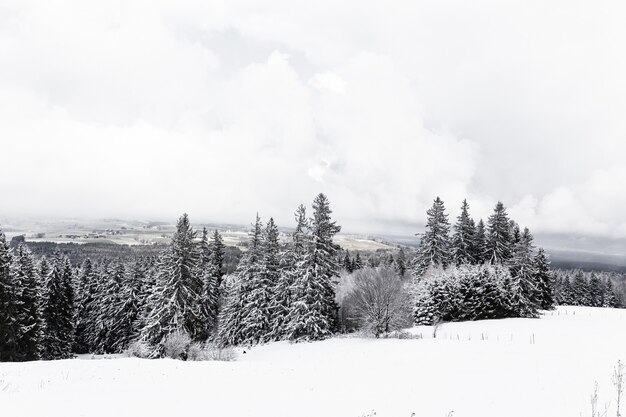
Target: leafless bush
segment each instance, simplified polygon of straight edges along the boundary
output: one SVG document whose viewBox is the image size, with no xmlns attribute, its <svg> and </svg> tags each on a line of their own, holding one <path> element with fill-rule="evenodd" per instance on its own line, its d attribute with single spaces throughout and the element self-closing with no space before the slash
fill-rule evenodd
<svg viewBox="0 0 626 417">
<path fill-rule="evenodd" d="M 423 339 L 422 335 L 418 334 L 414 334 L 404 330 L 396 330 L 391 332 L 384 335 L 385 338 L 398 339 Z"/>
<path fill-rule="evenodd" d="M 188 334 L 184 332 L 174 332 L 167 336 L 164 345 L 164 352 L 165 356 L 174 359 L 186 359 L 187 350 L 191 342 L 191 340 Z"/>
<path fill-rule="evenodd" d="M 187 360 L 194 361 L 232 361 L 236 360 L 236 354 L 234 349 L 230 347 L 221 347 L 216 344 L 208 342 L 204 344 L 195 342 L 190 345 L 187 352 Z"/>
<path fill-rule="evenodd" d="M 187 355 L 187 360 L 192 361 L 202 361 L 207 360 L 206 358 L 205 347 L 203 343 L 195 342 L 188 346 Z"/>
<path fill-rule="evenodd" d="M 145 342 L 141 341 L 133 341 L 124 352 L 126 356 L 131 357 L 146 358 L 150 358 L 152 354 L 153 349 Z"/>
<path fill-rule="evenodd" d="M 236 361 L 236 354 L 235 350 L 231 347 L 221 347 L 217 345 L 213 344 L 207 344 L 204 350 L 206 355 L 206 360 L 219 361 Z"/>
<path fill-rule="evenodd" d="M 408 295 L 403 284 L 393 268 L 385 266 L 376 268 L 366 268 L 356 271 L 353 275 L 353 287 L 343 301 L 342 307 L 348 316 L 357 322 L 359 327 L 368 331 L 376 337 L 411 324 L 411 312 Z"/>
</svg>

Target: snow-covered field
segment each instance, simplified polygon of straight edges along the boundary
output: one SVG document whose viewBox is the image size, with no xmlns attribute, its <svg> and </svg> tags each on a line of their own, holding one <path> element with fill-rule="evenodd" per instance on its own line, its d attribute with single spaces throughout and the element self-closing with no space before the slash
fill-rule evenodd
<svg viewBox="0 0 626 417">
<path fill-rule="evenodd" d="M 436 340 L 432 338 L 433 328 L 425 327 L 411 329 L 425 337 L 419 340 L 340 338 L 309 344 L 274 343 L 242 352 L 237 362 L 189 362 L 124 358 L 91 360 L 87 358 L 62 361 L 0 364 L 0 416 L 104 416 L 182 416 L 361 417 L 375 411 L 377 416 L 426 417 L 464 416 L 497 417 L 590 416 L 590 398 L 595 380 L 599 385 L 599 406 L 609 405 L 609 415 L 616 415 L 611 373 L 618 359 L 626 360 L 626 310 L 573 307 L 562 307 L 537 319 L 514 319 L 445 324 L 438 329 Z"/>
</svg>

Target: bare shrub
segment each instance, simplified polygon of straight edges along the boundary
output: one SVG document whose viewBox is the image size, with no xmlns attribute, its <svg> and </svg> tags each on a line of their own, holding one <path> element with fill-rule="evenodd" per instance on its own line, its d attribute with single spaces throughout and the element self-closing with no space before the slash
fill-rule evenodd
<svg viewBox="0 0 626 417">
<path fill-rule="evenodd" d="M 205 347 L 203 343 L 197 342 L 193 342 L 189 347 L 187 351 L 187 360 L 192 361 L 202 361 L 207 360 L 206 357 Z"/>
<path fill-rule="evenodd" d="M 235 361 L 237 357 L 235 350 L 231 347 L 222 347 L 212 343 L 208 343 L 205 347 L 204 352 L 206 359 L 204 360 L 219 361 Z"/>
<path fill-rule="evenodd" d="M 419 334 L 414 334 L 404 330 L 396 330 L 391 332 L 384 335 L 385 338 L 396 339 L 408 340 L 409 339 L 422 339 L 423 337 Z"/>
<path fill-rule="evenodd" d="M 145 342 L 141 341 L 133 341 L 124 352 L 126 356 L 131 357 L 145 358 L 149 358 L 152 356 L 153 350 L 150 345 Z"/>
<path fill-rule="evenodd" d="M 408 294 L 403 284 L 394 269 L 387 266 L 361 269 L 353 273 L 353 287 L 343 301 L 343 308 L 350 318 L 356 321 L 361 329 L 365 329 L 376 337 L 394 330 L 410 325 L 411 321 L 411 311 Z"/>
<path fill-rule="evenodd" d="M 175 332 L 168 335 L 165 340 L 163 347 L 165 356 L 174 359 L 186 359 L 187 354 L 187 350 L 191 342 L 191 340 L 188 334 L 184 332 Z"/>
</svg>

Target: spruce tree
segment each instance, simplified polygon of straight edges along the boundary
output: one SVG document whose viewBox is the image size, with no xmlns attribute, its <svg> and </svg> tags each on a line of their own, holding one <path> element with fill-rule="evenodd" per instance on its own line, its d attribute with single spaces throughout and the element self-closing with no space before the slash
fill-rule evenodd
<svg viewBox="0 0 626 417">
<path fill-rule="evenodd" d="M 523 293 L 523 299 L 528 301 L 532 306 L 522 308 L 525 312 L 529 309 L 536 309 L 540 307 L 541 303 L 541 296 L 540 283 L 536 282 L 537 276 L 536 266 L 534 256 L 533 238 L 528 229 L 526 228 L 520 238 L 519 242 L 514 245 L 512 249 L 512 256 L 509 260 L 511 275 Z"/>
<path fill-rule="evenodd" d="M 253 337 L 248 328 L 249 322 L 246 321 L 249 316 L 250 301 L 254 281 L 259 273 L 263 253 L 262 226 L 261 221 L 257 213 L 256 221 L 250 233 L 250 240 L 248 249 L 244 254 L 237 266 L 232 282 L 226 287 L 226 299 L 224 307 L 220 313 L 218 327 L 218 339 L 222 345 L 236 345 L 253 341 Z"/>
<path fill-rule="evenodd" d="M 123 352 L 130 344 L 134 340 L 139 336 L 141 322 L 140 317 L 144 302 L 143 298 L 143 286 L 145 279 L 145 273 L 142 265 L 139 261 L 135 261 L 122 270 L 124 273 L 122 277 L 120 292 L 120 298 L 117 303 L 117 307 L 113 313 L 113 321 L 110 325 L 111 329 L 111 334 L 115 336 L 110 340 L 111 344 L 111 350 L 114 352 Z"/>
<path fill-rule="evenodd" d="M 0 230 L 0 361 L 14 361 L 19 360 L 20 352 L 19 350 L 20 328 L 18 319 L 21 306 L 19 300 L 19 289 L 11 272 L 12 259 L 4 233 Z"/>
<path fill-rule="evenodd" d="M 40 359 L 42 353 L 43 331 L 43 323 L 41 315 L 41 307 L 40 303 L 41 295 L 41 289 L 39 285 L 32 255 L 30 251 L 25 244 L 20 243 L 14 251 L 12 269 L 13 281 L 19 290 L 19 313 L 18 317 L 19 327 L 19 337 L 18 341 L 19 351 L 19 356 L 16 360 L 35 360 Z"/>
<path fill-rule="evenodd" d="M 478 264 L 483 264 L 488 262 L 487 247 L 487 240 L 485 224 L 481 218 L 476 227 L 476 231 L 473 244 L 474 258 Z"/>
<path fill-rule="evenodd" d="M 396 271 L 401 278 L 405 277 L 406 269 L 406 256 L 403 248 L 401 246 L 395 260 L 395 267 Z"/>
<path fill-rule="evenodd" d="M 540 298 L 541 301 L 540 308 L 546 310 L 552 309 L 554 306 L 554 299 L 552 279 L 549 268 L 549 262 L 543 248 L 539 248 L 538 252 L 534 259 L 535 267 L 535 282 L 539 284 Z"/>
<path fill-rule="evenodd" d="M 250 275 L 248 295 L 245 299 L 243 308 L 245 313 L 242 322 L 244 329 L 243 343 L 248 344 L 264 343 L 270 340 L 272 316 L 271 302 L 274 297 L 274 293 L 279 277 L 279 252 L 278 229 L 274 222 L 273 218 L 270 218 L 263 233 L 257 264 Z M 260 229 L 260 221 L 257 216 L 257 224 Z"/>
<path fill-rule="evenodd" d="M 163 251 L 159 258 L 158 262 L 155 287 L 148 301 L 151 305 L 151 309 L 146 319 L 141 338 L 155 347 L 154 355 L 160 355 L 163 350 L 163 345 L 167 336 L 175 332 L 181 332 L 189 334 L 192 339 L 200 339 L 205 333 L 205 325 L 202 320 L 201 303 L 201 295 L 203 284 L 200 266 L 200 252 L 195 241 L 196 233 L 191 226 L 186 213 L 177 222 L 176 230 L 168 248 Z"/>
<path fill-rule="evenodd" d="M 457 222 L 454 226 L 454 234 L 452 240 L 452 257 L 457 266 L 463 264 L 471 264 L 476 263 L 474 243 L 475 243 L 475 235 L 476 231 L 468 212 L 469 206 L 466 199 L 464 200 L 461 209 L 461 213 L 457 218 Z"/>
<path fill-rule="evenodd" d="M 506 264 L 509 260 L 511 256 L 511 233 L 508 215 L 502 203 L 498 202 L 494 209 L 494 213 L 489 217 L 487 239 L 486 261 L 496 264 Z"/>
<path fill-rule="evenodd" d="M 354 261 L 353 270 L 357 270 L 362 269 L 364 265 L 361 257 L 359 252 L 357 252 L 356 256 Z"/>
<path fill-rule="evenodd" d="M 424 233 L 421 239 L 414 269 L 414 276 L 420 276 L 430 267 L 447 267 L 450 263 L 452 258 L 449 235 L 449 224 L 443 201 L 438 196 L 434 201 L 433 205 L 427 212 L 427 222 Z"/>
<path fill-rule="evenodd" d="M 74 315 L 74 289 L 72 283 L 72 268 L 68 258 L 57 251 L 53 257 L 50 271 L 45 282 L 42 312 L 45 328 L 43 348 L 43 355 L 45 359 L 66 359 L 72 356 L 74 329 L 73 323 Z"/>
<path fill-rule="evenodd" d="M 92 319 L 94 315 L 92 311 L 95 307 L 95 296 L 97 285 L 94 268 L 91 261 L 88 257 L 83 263 L 80 269 L 78 290 L 76 294 L 75 326 L 75 342 L 74 351 L 77 353 L 87 353 L 94 350 L 94 345 L 91 337 L 93 334 L 93 326 Z"/>
<path fill-rule="evenodd" d="M 211 259 L 214 269 L 216 278 L 216 282 L 217 288 L 221 287 L 222 278 L 224 274 L 224 269 L 225 247 L 222 236 L 216 228 L 213 234 L 212 239 L 210 243 Z"/>
<path fill-rule="evenodd" d="M 294 284 L 294 301 L 291 305 L 288 315 L 288 337 L 292 340 L 316 340 L 330 336 L 335 331 L 337 324 L 337 306 L 335 300 L 334 279 L 338 277 L 339 268 L 336 262 L 336 254 L 340 250 L 338 245 L 334 243 L 333 238 L 341 229 L 331 218 L 331 212 L 329 202 L 326 196 L 320 193 L 313 202 L 313 216 L 310 220 L 310 233 L 306 247 L 306 253 L 302 260 L 298 262 L 296 282 Z"/>
</svg>

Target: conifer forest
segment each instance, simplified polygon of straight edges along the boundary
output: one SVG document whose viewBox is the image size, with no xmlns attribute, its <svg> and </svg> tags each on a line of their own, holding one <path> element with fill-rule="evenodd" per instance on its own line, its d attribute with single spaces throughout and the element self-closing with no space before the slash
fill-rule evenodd
<svg viewBox="0 0 626 417">
<path fill-rule="evenodd" d="M 61 251 L 35 259 L 25 241 L 11 250 L 4 236 L 0 234 L 0 343 L 1 361 L 72 358 L 77 353 L 124 353 L 134 344 L 140 344 L 149 358 L 163 357 L 168 339 L 176 335 L 197 342 L 226 346 L 251 346 L 284 339 L 295 342 L 321 340 L 340 333 L 366 329 L 377 337 L 410 325 L 514 317 L 538 317 L 540 310 L 550 310 L 557 304 L 608 307 L 620 305 L 611 280 L 594 273 L 552 271 L 546 251 L 535 247 L 531 232 L 511 219 L 500 201 L 486 221 L 472 219 L 467 201 L 462 202 L 460 215 L 451 223 L 442 200 L 437 197 L 426 214 L 426 225 L 416 250 L 402 247 L 382 259 L 362 259 L 339 247 L 332 238 L 342 229 L 333 219 L 330 203 L 325 194 L 318 194 L 309 210 L 301 204 L 294 213 L 295 224 L 288 240 L 280 241 L 278 227 L 270 216 L 265 222 L 257 215 L 249 232 L 249 245 L 232 274 L 224 274 L 225 245 L 219 231 L 195 230 L 186 214 L 179 218 L 168 246 L 158 255 L 126 261 L 106 258 L 94 263 L 88 258 L 74 266 Z M 372 315 L 370 309 L 383 307 L 376 295 L 388 296 L 384 310 Z"/>
</svg>

